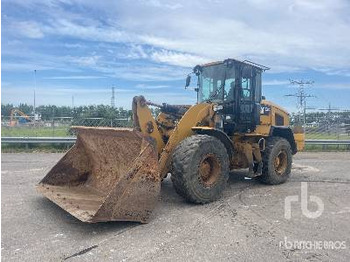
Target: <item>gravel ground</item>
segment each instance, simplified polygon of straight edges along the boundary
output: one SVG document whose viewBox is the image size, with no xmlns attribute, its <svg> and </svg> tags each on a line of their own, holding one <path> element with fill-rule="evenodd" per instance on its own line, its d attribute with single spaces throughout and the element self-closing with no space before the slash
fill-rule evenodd
<svg viewBox="0 0 350 262">
<path fill-rule="evenodd" d="M 254 180 L 244 178 L 245 171 L 236 172 L 231 175 L 228 186 L 220 200 L 206 205 L 190 205 L 176 194 L 169 179 L 163 182 L 159 203 L 149 224 L 116 222 L 93 224 L 83 224 L 35 191 L 35 185 L 60 158 L 63 154 L 2 154 L 2 180 L 1 205 L 2 225 L 1 248 L 3 261 L 160 261 L 168 260 L 199 261 L 350 261 L 350 153 L 299 153 L 295 156 L 291 179 L 287 183 L 277 186 L 268 186 L 260 184 Z M 308 218 L 306 211 L 302 212 L 301 202 L 293 202 L 291 206 L 291 219 L 285 219 L 285 199 L 289 196 L 301 196 L 301 182 L 307 182 L 308 196 L 313 201 L 316 196 L 324 206 L 324 212 L 317 218 Z M 313 212 L 319 208 L 314 202 L 308 200 L 308 211 Z"/>
</svg>

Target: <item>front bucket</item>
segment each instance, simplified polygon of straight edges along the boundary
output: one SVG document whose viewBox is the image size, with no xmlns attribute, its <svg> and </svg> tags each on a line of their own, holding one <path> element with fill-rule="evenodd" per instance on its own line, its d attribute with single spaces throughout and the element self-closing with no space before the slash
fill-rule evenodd
<svg viewBox="0 0 350 262">
<path fill-rule="evenodd" d="M 84 222 L 92 223 L 106 221 L 134 221 L 146 223 L 158 199 L 161 181 L 158 169 L 158 158 L 155 144 L 151 138 L 131 129 L 74 127 L 78 134 L 76 143 L 50 171 L 37 186 L 38 191 L 72 215 Z"/>
</svg>

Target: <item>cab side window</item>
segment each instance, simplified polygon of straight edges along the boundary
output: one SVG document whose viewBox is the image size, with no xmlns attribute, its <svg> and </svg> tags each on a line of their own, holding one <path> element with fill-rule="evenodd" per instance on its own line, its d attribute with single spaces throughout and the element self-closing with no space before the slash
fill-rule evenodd
<svg viewBox="0 0 350 262">
<path fill-rule="evenodd" d="M 246 100 L 251 100 L 252 92 L 251 78 L 243 78 L 242 76 L 242 98 Z"/>
<path fill-rule="evenodd" d="M 234 99 L 235 80 L 235 78 L 229 78 L 225 80 L 224 93 L 225 93 L 224 100 L 227 101 L 233 101 Z"/>
<path fill-rule="evenodd" d="M 242 94 L 241 92 L 242 99 L 249 101 L 253 100 L 252 99 L 252 88 L 253 75 L 252 68 L 249 66 L 244 66 L 242 69 L 242 75 L 241 82 Z"/>
</svg>

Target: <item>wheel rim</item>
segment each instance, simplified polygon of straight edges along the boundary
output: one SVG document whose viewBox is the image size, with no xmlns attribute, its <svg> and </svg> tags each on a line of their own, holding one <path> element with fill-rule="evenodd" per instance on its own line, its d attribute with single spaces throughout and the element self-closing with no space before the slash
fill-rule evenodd
<svg viewBox="0 0 350 262">
<path fill-rule="evenodd" d="M 200 179 L 202 183 L 205 187 L 210 187 L 215 184 L 215 183 L 218 179 L 220 176 L 221 171 L 221 167 L 219 162 L 217 158 L 212 154 L 207 154 L 202 160 L 199 166 L 199 171 Z"/>
<path fill-rule="evenodd" d="M 288 159 L 286 151 L 282 150 L 277 155 L 274 160 L 274 166 L 275 170 L 278 175 L 283 175 L 285 172 L 287 168 Z"/>
</svg>

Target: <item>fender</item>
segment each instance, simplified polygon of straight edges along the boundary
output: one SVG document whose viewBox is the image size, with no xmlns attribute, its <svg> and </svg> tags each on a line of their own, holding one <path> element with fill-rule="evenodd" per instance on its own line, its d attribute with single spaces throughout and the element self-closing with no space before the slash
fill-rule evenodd
<svg viewBox="0 0 350 262">
<path fill-rule="evenodd" d="M 293 155 L 297 153 L 297 147 L 292 130 L 290 127 L 278 126 L 271 126 L 270 131 L 270 136 L 276 136 L 284 138 L 290 143 Z"/>
<path fill-rule="evenodd" d="M 227 135 L 227 134 L 222 131 L 221 130 L 209 127 L 202 127 L 198 126 L 200 127 L 192 127 L 192 129 L 195 133 L 200 134 L 213 136 L 220 140 L 224 145 L 227 151 L 230 160 L 233 156 L 233 145 L 232 141 Z"/>
<path fill-rule="evenodd" d="M 172 157 L 172 153 L 175 148 L 181 141 L 195 133 L 192 129 L 192 127 L 200 124 L 204 121 L 205 122 L 207 117 L 210 116 L 211 109 L 213 104 L 205 103 L 200 103 L 202 104 L 197 104 L 189 108 L 186 112 L 182 117 L 172 132 L 169 138 L 167 143 L 164 148 L 161 152 L 159 160 L 159 166 L 161 177 L 164 178 L 170 170 Z M 197 122 L 195 124 L 194 120 Z"/>
</svg>

